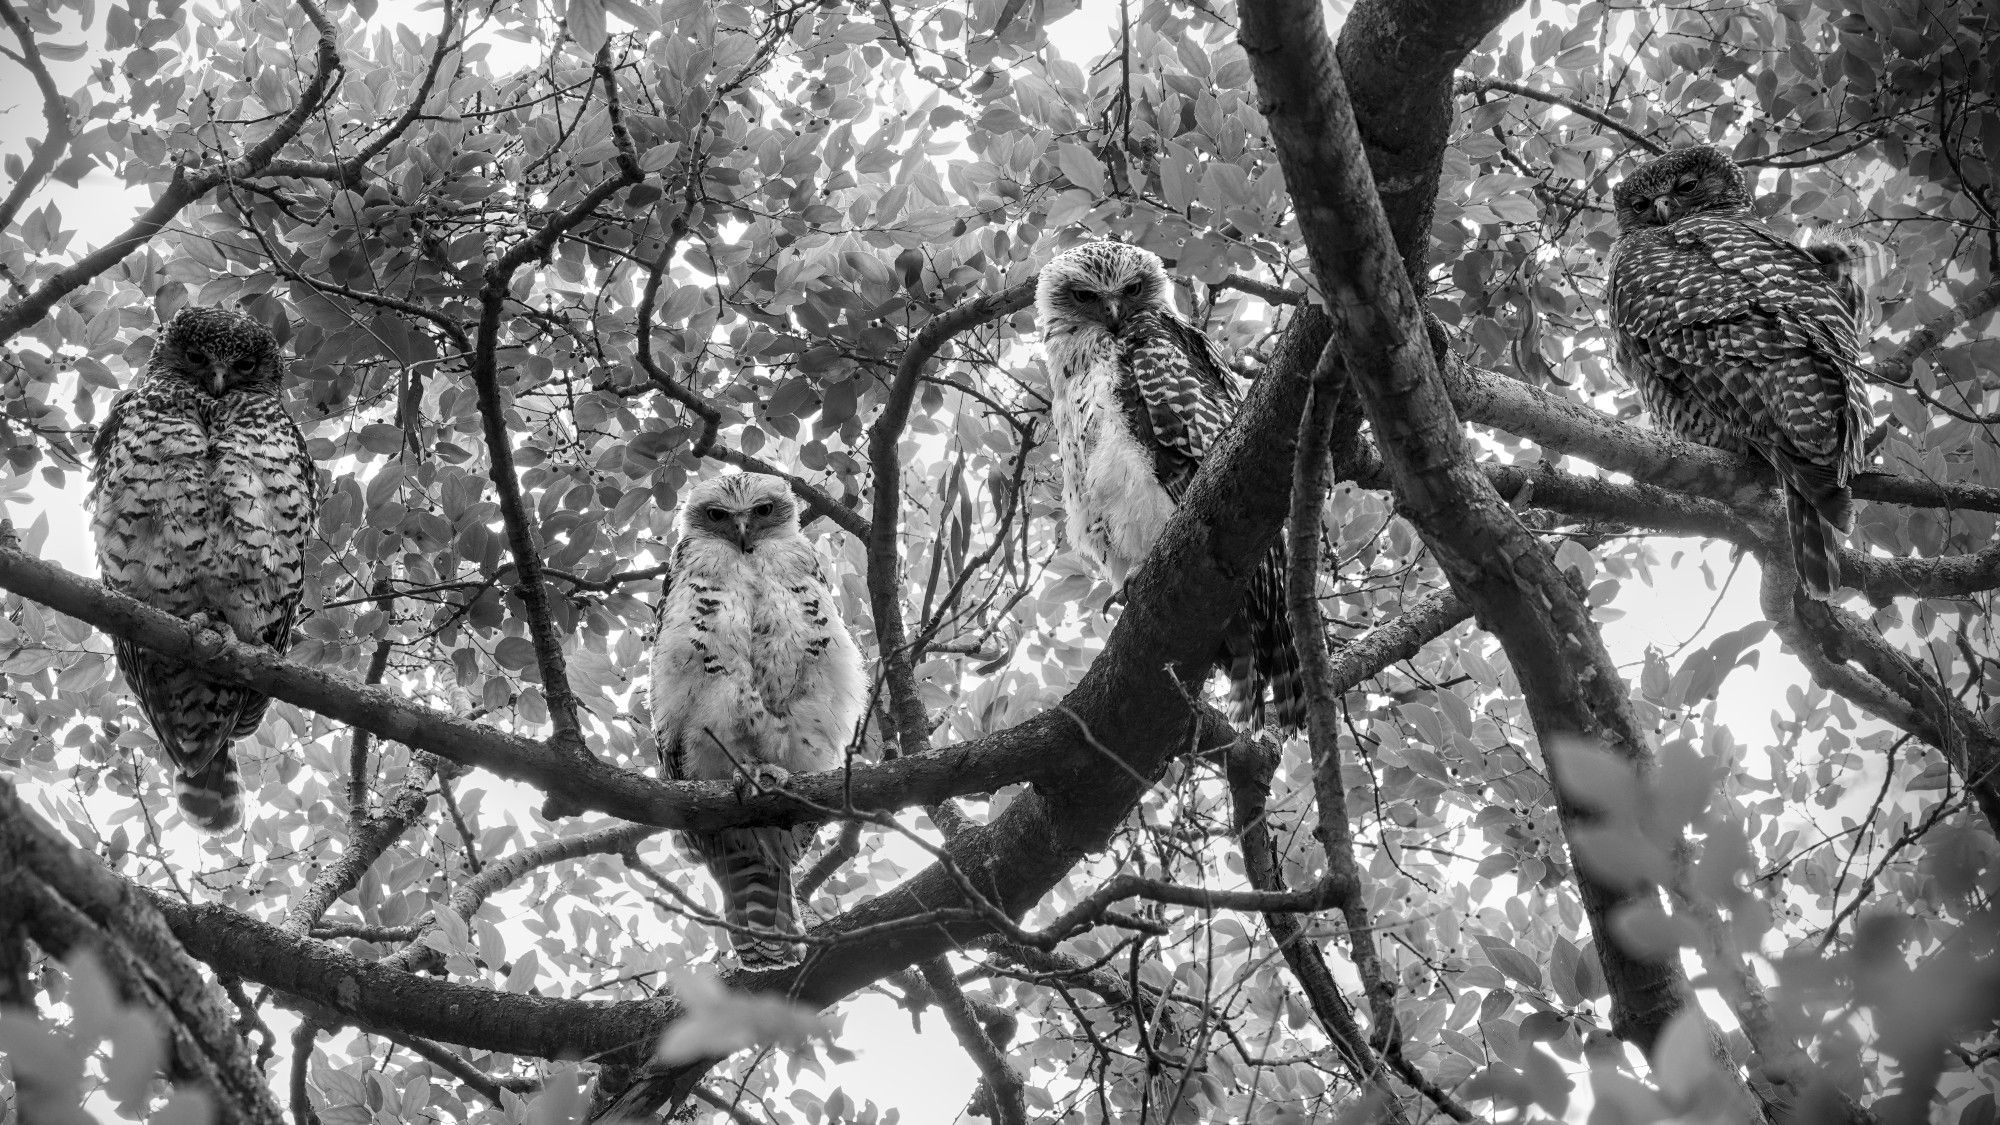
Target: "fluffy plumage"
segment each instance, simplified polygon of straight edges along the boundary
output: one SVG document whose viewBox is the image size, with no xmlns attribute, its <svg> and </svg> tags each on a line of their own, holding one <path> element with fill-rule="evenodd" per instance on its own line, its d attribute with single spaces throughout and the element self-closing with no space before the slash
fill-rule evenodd
<svg viewBox="0 0 2000 1125">
<path fill-rule="evenodd" d="M 1169 278 L 1158 256 L 1135 246 L 1101 241 L 1069 249 L 1042 268 L 1038 285 L 1037 314 L 1055 394 L 1054 416 L 1063 468 L 1063 494 L 1069 538 L 1120 586 L 1151 549 L 1192 477 L 1236 410 L 1235 393 L 1218 355 L 1204 334 L 1172 310 Z M 1230 679 L 1232 711 L 1239 722 L 1264 725 L 1266 686 L 1270 688 L 1279 725 L 1296 728 L 1304 722 L 1306 702 L 1284 600 L 1285 553 L 1282 540 L 1272 545 L 1253 578 L 1246 603 L 1229 625 L 1218 659 Z"/>
<path fill-rule="evenodd" d="M 1804 246 L 1782 237 L 1753 215 L 1751 183 L 1721 150 L 1707 146 L 1676 150 L 1627 175 L 1614 194 L 1620 231 L 1612 253 L 1608 295 L 1618 363 L 1662 428 L 1686 439 L 1766 459 L 1784 486 L 1793 559 L 1805 591 L 1827 598 L 1839 587 L 1838 535 L 1852 527 L 1850 477 L 1862 467 L 1869 412 L 1861 362 L 1859 318 L 1862 302 L 1854 249 L 1838 243 Z"/>
<path fill-rule="evenodd" d="M 303 436 L 281 401 L 286 365 L 275 340 L 262 324 L 218 308 L 185 308 L 167 324 L 140 379 L 117 396 L 94 441 L 93 533 L 104 584 L 165 611 L 227 630 L 243 642 L 286 651 L 304 583 L 305 551 L 318 501 L 316 471 Z M 232 826 L 242 817 L 241 785 L 229 746 L 256 731 L 269 700 L 261 693 L 207 679 L 199 671 L 120 640 L 115 646 L 118 663 L 178 773 L 177 800 L 190 823 L 214 832 Z"/>
<path fill-rule="evenodd" d="M 729 475 L 696 484 L 684 502 L 653 655 L 649 695 L 656 738 L 667 778 L 689 780 L 734 780 L 740 789 L 781 787 L 791 774 L 838 767 L 863 715 L 867 687 L 859 653 L 844 623 L 818 554 L 799 529 L 796 502 L 784 482 L 764 475 Z M 722 890 L 728 922 L 774 936 L 731 932 L 739 961 L 753 968 L 796 962 L 799 948 L 780 936 L 799 932 L 791 875 L 814 829 L 759 826 L 679 837 L 703 861 Z"/>
</svg>

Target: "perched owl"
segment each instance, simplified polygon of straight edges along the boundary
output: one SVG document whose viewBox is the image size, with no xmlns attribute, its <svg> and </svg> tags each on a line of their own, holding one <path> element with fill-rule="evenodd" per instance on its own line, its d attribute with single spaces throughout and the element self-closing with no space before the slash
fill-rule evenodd
<svg viewBox="0 0 2000 1125">
<path fill-rule="evenodd" d="M 730 475 L 703 481 L 690 492 L 681 511 L 652 661 L 649 695 L 656 741 L 667 778 L 683 780 L 734 780 L 739 789 L 780 787 L 792 773 L 824 771 L 839 766 L 865 710 L 867 686 L 861 661 L 815 549 L 800 531 L 796 502 L 785 482 L 767 475 Z M 702 859 L 722 890 L 728 922 L 775 936 L 731 931 L 738 958 L 749 969 L 799 961 L 798 946 L 777 936 L 800 933 L 791 876 L 814 828 L 757 826 L 680 837 Z"/>
<path fill-rule="evenodd" d="M 1704 146 L 1678 150 L 1649 162 L 1624 179 L 1614 194 L 1619 232 L 1611 257 L 1608 301 L 1618 363 L 1659 425 L 1682 438 L 1766 459 L 1783 483 L 1793 558 L 1804 590 L 1826 599 L 1839 587 L 1838 532 L 1852 527 L 1850 477 L 1862 467 L 1869 414 L 1861 357 L 1856 253 L 1842 244 L 1803 246 L 1778 235 L 1752 214 L 1753 193 L 1747 176 L 1719 149 Z"/>
<path fill-rule="evenodd" d="M 1151 549 L 1196 471 L 1235 411 L 1235 393 L 1219 357 L 1206 337 L 1172 310 L 1168 277 L 1158 256 L 1136 246 L 1101 241 L 1069 249 L 1042 268 L 1036 308 L 1055 396 L 1053 410 L 1061 461 L 1068 538 L 1120 586 Z M 1261 561 L 1242 609 L 1229 624 L 1218 660 L 1229 677 L 1234 718 L 1254 726 L 1264 726 L 1266 685 L 1271 690 L 1279 726 L 1302 727 L 1307 702 L 1285 606 L 1285 550 L 1279 540 Z"/>
<path fill-rule="evenodd" d="M 315 464 L 280 395 L 286 367 L 277 342 L 263 326 L 245 316 L 215 308 L 185 308 L 166 325 L 141 379 L 117 395 L 94 440 L 93 532 L 102 579 L 109 588 L 171 613 L 231 633 L 240 641 L 286 651 L 304 583 L 305 550 L 318 502 Z M 241 819 L 241 787 L 229 746 L 257 730 L 268 698 L 249 689 L 208 679 L 198 670 L 121 640 L 115 644 L 118 663 L 176 769 L 178 802 L 189 822 L 211 831 L 225 830 Z"/>
</svg>

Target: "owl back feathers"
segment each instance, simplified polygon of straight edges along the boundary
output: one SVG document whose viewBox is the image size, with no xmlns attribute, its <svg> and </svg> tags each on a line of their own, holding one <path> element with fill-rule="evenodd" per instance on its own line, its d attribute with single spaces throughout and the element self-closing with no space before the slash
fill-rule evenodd
<svg viewBox="0 0 2000 1125">
<path fill-rule="evenodd" d="M 1837 533 L 1851 527 L 1850 476 L 1861 468 L 1868 411 L 1857 321 L 1861 306 L 1855 254 L 1835 243 L 1806 249 L 1782 238 L 1748 213 L 1697 212 L 1663 225 L 1622 231 L 1613 251 L 1609 295 L 1618 361 L 1660 426 L 1677 436 L 1743 454 L 1757 454 L 1770 463 L 1784 485 L 1791 553 L 1805 591 L 1826 598 L 1839 586 Z"/>
</svg>

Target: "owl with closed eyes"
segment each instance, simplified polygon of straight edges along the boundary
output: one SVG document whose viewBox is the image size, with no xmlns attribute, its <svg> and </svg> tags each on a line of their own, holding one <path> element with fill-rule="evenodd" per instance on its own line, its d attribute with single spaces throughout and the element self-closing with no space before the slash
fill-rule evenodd
<svg viewBox="0 0 2000 1125">
<path fill-rule="evenodd" d="M 303 435 L 281 401 L 287 368 L 278 344 L 263 324 L 221 308 L 191 307 L 177 312 L 162 330 L 142 377 L 117 395 L 93 442 L 92 527 L 102 579 L 108 588 L 251 644 L 286 651 L 304 587 L 306 551 L 318 503 L 317 473 Z M 230 746 L 255 732 L 267 707 L 268 697 L 244 687 L 211 680 L 198 669 L 121 640 L 115 642 L 117 662 L 176 772 L 177 800 L 184 816 L 197 827 L 216 832 L 237 824 L 242 814 L 241 784 Z"/>
<path fill-rule="evenodd" d="M 1619 232 L 1613 247 L 1607 296 L 1617 362 L 1658 425 L 1681 438 L 1760 458 L 1771 465 L 1783 487 L 1792 562 L 1805 592 L 1823 600 L 1840 588 L 1839 535 L 1853 523 L 1849 478 L 1863 468 L 1869 412 L 1861 343 L 1863 248 L 1836 243 L 1806 244 L 1779 233 L 1754 213 L 1750 178 L 1724 152 L 1709 145 L 1668 152 L 1631 172 L 1613 192 Z"/>
<path fill-rule="evenodd" d="M 1149 553 L 1193 477 L 1237 410 L 1236 394 L 1216 349 L 1199 329 L 1179 316 L 1170 303 L 1171 282 L 1159 257 L 1139 246 L 1096 241 L 1070 249 L 1050 261 L 1039 274 L 1036 311 L 1053 388 L 1053 415 L 1062 465 L 1062 489 L 1069 541 L 1094 561 L 1105 576 L 1120 586 Z M 1297 730 L 1305 720 L 1307 702 L 1285 603 L 1286 551 L 1281 537 L 1258 564 L 1243 608 L 1229 622 L 1216 660 L 1229 677 L 1232 717 L 1255 728 L 1265 725 L 1267 688 L 1279 726 Z"/>
<path fill-rule="evenodd" d="M 868 686 L 859 652 L 845 624 L 819 554 L 800 530 L 797 501 L 782 479 L 745 473 L 711 479 L 694 486 L 683 505 L 652 657 L 649 693 L 654 732 L 665 776 L 678 780 L 728 780 L 741 790 L 781 788 L 792 774 L 839 767 L 863 717 Z M 742 826 L 709 833 L 681 833 L 681 841 L 703 862 L 720 887 L 737 959 L 748 969 L 792 964 L 800 959 L 793 872 L 815 827 Z"/>
</svg>

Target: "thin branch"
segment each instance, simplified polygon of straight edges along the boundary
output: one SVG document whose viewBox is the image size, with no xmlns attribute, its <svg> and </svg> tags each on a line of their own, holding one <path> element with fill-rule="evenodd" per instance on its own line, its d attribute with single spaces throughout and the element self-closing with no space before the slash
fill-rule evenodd
<svg viewBox="0 0 2000 1125">
<path fill-rule="evenodd" d="M 885 404 L 870 429 L 868 447 L 872 476 L 872 508 L 867 539 L 868 581 L 871 609 L 900 750 L 904 756 L 920 755 L 929 747 L 929 722 L 915 684 L 912 655 L 907 640 L 900 599 L 901 581 L 900 527 L 901 463 L 899 448 L 923 369 L 952 336 L 1028 307 L 1033 302 L 1035 287 L 1031 278 L 998 293 L 964 301 L 926 322 L 901 356 Z"/>
<path fill-rule="evenodd" d="M 335 901 L 359 885 L 369 869 L 428 810 L 430 781 L 436 776 L 436 759 L 420 752 L 414 756 L 401 789 L 380 814 L 350 823 L 351 836 L 346 850 L 335 863 L 320 874 L 291 904 L 281 927 L 294 934 L 309 933 Z M 362 734 L 356 730 L 357 743 Z"/>
<path fill-rule="evenodd" d="M 46 132 L 28 164 L 0 204 L 0 233 L 11 229 L 21 208 L 46 179 L 69 146 L 74 136 L 67 100 L 57 87 L 42 57 L 32 28 L 7 0 L 0 0 L 0 18 L 14 34 L 21 46 L 19 61 L 26 67 L 41 95 Z"/>
<path fill-rule="evenodd" d="M 996 1125 L 1025 1125 L 1028 1120 L 1025 1104 L 1023 1079 L 1004 1054 L 1005 1042 L 996 1040 L 982 1023 L 943 956 L 922 961 L 919 968 L 932 1000 L 941 1011 L 959 1043 L 980 1071 L 983 1097 L 973 1099 Z"/>
<path fill-rule="evenodd" d="M 251 177 L 261 171 L 323 105 L 341 68 L 335 29 L 314 0 L 294 0 L 319 33 L 314 75 L 294 107 L 262 141 L 234 160 L 193 172 L 178 165 L 158 199 L 124 232 L 104 246 L 46 279 L 29 294 L 0 311 L 0 345 L 39 321 L 63 297 L 107 271 L 150 240 L 188 206 L 226 180 Z"/>
<path fill-rule="evenodd" d="M 1601 111 L 1563 95 L 1539 90 L 1517 83 L 1497 78 L 1463 76 L 1456 85 L 1455 92 L 1461 95 L 1486 91 L 1499 91 L 1558 107 L 1612 130 L 1652 154 L 1659 155 L 1668 151 L 1667 147 Z"/>
<path fill-rule="evenodd" d="M 2000 308 L 2000 279 L 1965 297 L 1955 306 L 1933 318 L 1911 333 L 1891 355 L 1872 365 L 1870 370 L 1871 378 L 1900 386 L 1909 385 L 1915 361 L 1935 348 L 1960 327 Z"/>
</svg>

